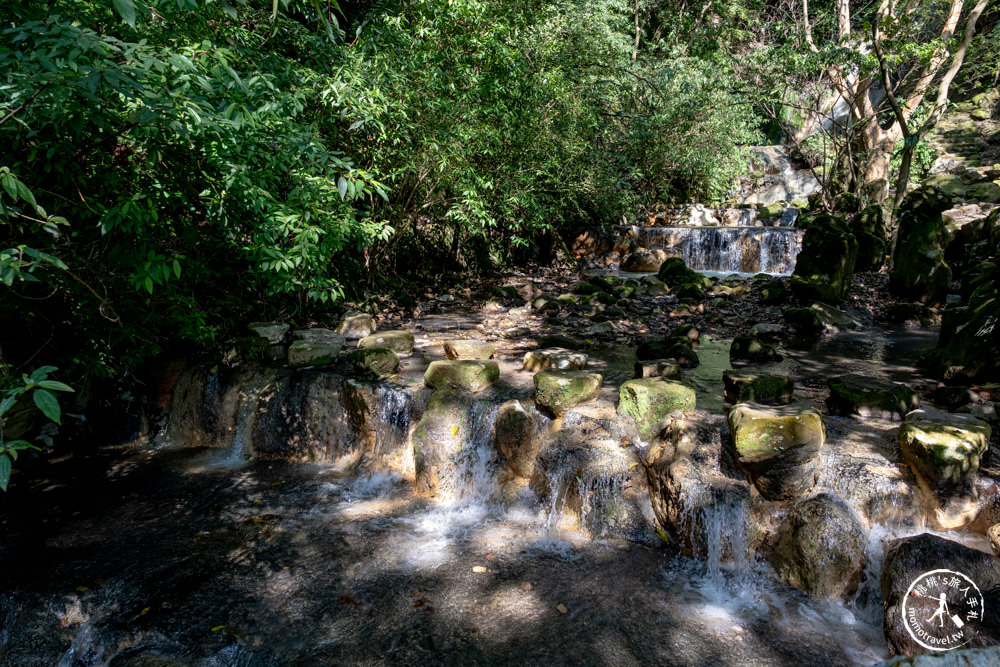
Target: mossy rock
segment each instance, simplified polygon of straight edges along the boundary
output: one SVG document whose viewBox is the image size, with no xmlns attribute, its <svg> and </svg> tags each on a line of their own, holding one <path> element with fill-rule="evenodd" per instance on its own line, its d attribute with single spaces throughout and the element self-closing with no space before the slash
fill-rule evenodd
<svg viewBox="0 0 1000 667">
<path fill-rule="evenodd" d="M 582 370 L 586 368 L 588 360 L 588 355 L 580 352 L 557 347 L 529 351 L 524 355 L 522 367 L 524 370 L 539 371 L 551 368 L 562 370 Z"/>
<path fill-rule="evenodd" d="M 932 490 L 946 497 L 956 492 L 963 493 L 971 491 L 979 466 L 980 458 L 989 446 L 991 430 L 988 424 L 969 415 L 941 412 L 933 410 L 917 410 L 907 415 L 899 431 L 899 440 L 904 458 L 917 475 L 923 479 Z"/>
<path fill-rule="evenodd" d="M 845 298 L 850 287 L 858 252 L 858 241 L 843 219 L 824 213 L 816 217 L 812 225 L 806 230 L 791 281 L 792 292 L 801 299 L 816 300 L 839 304 Z"/>
<path fill-rule="evenodd" d="M 414 429 L 412 438 L 414 463 L 417 491 L 425 495 L 437 494 L 450 471 L 462 464 L 459 460 L 465 443 L 472 435 L 469 431 L 472 423 L 472 404 L 468 396 L 448 390 L 438 390 L 431 395 L 419 421 Z"/>
<path fill-rule="evenodd" d="M 812 308 L 802 307 L 786 309 L 783 314 L 783 321 L 790 327 L 794 329 L 797 335 L 805 337 L 814 337 L 818 336 L 824 332 L 825 326 L 818 311 Z"/>
<path fill-rule="evenodd" d="M 652 249 L 640 248 L 628 255 L 620 264 L 620 270 L 626 272 L 656 272 L 667 258 L 667 254 L 664 250 L 656 248 Z"/>
<path fill-rule="evenodd" d="M 646 378 L 626 381 L 619 388 L 618 414 L 629 415 L 634 418 L 638 427 L 640 437 L 647 442 L 657 438 L 667 423 L 671 414 L 678 412 L 687 412 L 695 409 L 696 401 L 695 390 L 680 383 L 658 378 Z"/>
<path fill-rule="evenodd" d="M 820 413 L 811 407 L 801 404 L 776 407 L 750 403 L 739 403 L 729 410 L 728 419 L 731 436 L 730 440 L 738 466 L 745 471 L 762 496 L 769 500 L 788 500 L 802 495 L 812 487 L 818 454 L 825 441 L 825 427 Z"/>
<path fill-rule="evenodd" d="M 858 253 L 855 265 L 855 271 L 861 272 L 878 270 L 884 262 L 886 253 L 888 229 L 883 206 L 874 204 L 865 208 L 851 220 L 850 226 L 855 236 L 858 240 Z"/>
<path fill-rule="evenodd" d="M 547 334 L 539 337 L 538 342 L 539 348 L 564 348 L 570 350 L 581 350 L 588 347 L 588 343 L 581 339 L 571 336 L 563 334 Z"/>
<path fill-rule="evenodd" d="M 844 416 L 855 415 L 892 421 L 900 421 L 911 411 L 920 408 L 920 403 L 915 391 L 905 385 L 883 381 L 875 378 L 851 374 L 828 379 L 830 393 L 826 401 L 827 408 L 831 414 Z"/>
<path fill-rule="evenodd" d="M 951 206 L 951 197 L 941 191 L 923 186 L 908 195 L 900 209 L 898 237 L 889 284 L 890 291 L 902 297 L 932 306 L 943 305 L 952 279 L 951 270 L 944 258 L 947 239 L 947 231 L 941 214 Z"/>
<path fill-rule="evenodd" d="M 936 188 L 953 200 L 964 200 L 966 197 L 967 184 L 963 181 L 961 177 L 949 172 L 939 172 L 929 176 L 923 181 L 922 186 L 927 187 Z M 940 210 L 947 210 L 948 206 Z"/>
<path fill-rule="evenodd" d="M 769 280 L 759 289 L 760 301 L 764 304 L 774 304 L 783 302 L 788 299 L 789 293 L 788 288 L 783 280 L 775 278 Z"/>
<path fill-rule="evenodd" d="M 779 405 L 789 403 L 793 395 L 794 387 L 793 382 L 789 376 L 776 373 L 768 373 L 753 369 L 743 369 L 737 370 L 731 369 L 723 372 L 723 378 L 726 400 L 732 403 L 758 403 L 768 405 Z"/>
<path fill-rule="evenodd" d="M 970 200 L 974 200 L 987 203 L 1000 203 L 1000 185 L 994 182 L 987 181 L 970 185 L 967 189 L 966 198 Z"/>
<path fill-rule="evenodd" d="M 634 378 L 650 378 L 657 377 L 667 379 L 679 378 L 681 375 L 681 369 L 678 363 L 673 359 L 656 359 L 652 360 L 635 361 L 634 369 Z"/>
<path fill-rule="evenodd" d="M 669 336 L 670 339 L 681 338 L 686 338 L 690 340 L 693 345 L 698 345 L 700 341 L 701 333 L 699 329 L 694 324 L 683 324 L 674 328 L 671 332 Z"/>
<path fill-rule="evenodd" d="M 566 306 L 573 306 L 578 304 L 578 300 L 575 295 L 566 293 L 559 295 L 556 299 L 561 305 Z"/>
<path fill-rule="evenodd" d="M 757 209 L 758 217 L 762 220 L 771 220 L 780 219 L 784 212 L 785 208 L 781 203 L 775 203 L 774 204 L 762 205 Z"/>
<path fill-rule="evenodd" d="M 490 291 L 490 295 L 496 298 L 507 300 L 516 300 L 520 299 L 520 295 L 516 286 L 495 286 Z"/>
<path fill-rule="evenodd" d="M 425 385 L 433 389 L 450 389 L 476 393 L 490 386 L 500 378 L 500 371 L 497 362 L 486 360 L 440 360 L 431 362 L 425 373 Z"/>
<path fill-rule="evenodd" d="M 682 368 L 693 368 L 700 364 L 700 359 L 694 350 L 691 340 L 685 337 L 678 337 L 659 340 L 645 341 L 636 350 L 637 359 L 642 360 L 665 359 L 674 359 Z"/>
<path fill-rule="evenodd" d="M 391 330 L 376 333 L 358 340 L 358 349 L 373 348 L 381 348 L 393 350 L 399 355 L 407 355 L 412 353 L 415 341 L 413 334 L 411 332 L 402 330 Z"/>
<path fill-rule="evenodd" d="M 754 337 L 748 336 L 738 336 L 733 339 L 730 349 L 730 358 L 731 362 L 742 361 L 748 361 L 762 363 L 779 361 L 783 358 L 772 346 Z"/>
<path fill-rule="evenodd" d="M 554 417 L 558 417 L 569 408 L 592 399 L 598 394 L 604 378 L 599 374 L 586 371 L 554 370 L 538 372 L 534 377 L 534 384 L 536 389 L 535 402 L 539 409 Z"/>
<path fill-rule="evenodd" d="M 978 121 L 982 121 L 989 120 L 992 115 L 990 110 L 982 108 L 977 108 L 970 113 L 971 118 Z"/>
<path fill-rule="evenodd" d="M 362 348 L 352 351 L 348 356 L 348 361 L 359 371 L 381 377 L 389 376 L 398 372 L 400 361 L 398 356 L 393 350 L 386 348 Z"/>
<path fill-rule="evenodd" d="M 319 340 L 297 340 L 288 347 L 288 361 L 291 366 L 319 366 L 332 364 L 338 356 L 342 346 L 338 342 Z"/>
<path fill-rule="evenodd" d="M 844 192 L 840 194 L 836 199 L 834 206 L 834 210 L 841 213 L 852 214 L 857 214 L 861 207 L 861 200 L 856 194 Z"/>
<path fill-rule="evenodd" d="M 885 318 L 885 322 L 896 324 L 903 324 L 911 322 L 918 323 L 925 326 L 929 326 L 936 323 L 940 323 L 940 316 L 932 309 L 922 304 L 909 302 L 898 302 L 891 305 L 886 309 Z"/>
<path fill-rule="evenodd" d="M 711 281 L 708 277 L 698 273 L 688 267 L 682 258 L 672 257 L 665 260 L 661 266 L 656 277 L 670 287 L 674 287 L 688 284 L 695 285 L 704 289 L 711 285 Z"/>
<path fill-rule="evenodd" d="M 496 351 L 496 345 L 487 341 L 471 340 L 450 340 L 444 342 L 443 347 L 446 358 L 450 360 L 481 360 L 490 359 Z"/>
<path fill-rule="evenodd" d="M 527 478 L 532 475 L 539 444 L 540 434 L 536 428 L 531 416 L 517 400 L 506 401 L 498 410 L 493 431 L 493 443 L 498 453 L 516 475 Z"/>
<path fill-rule="evenodd" d="M 699 285 L 694 283 L 686 283 L 679 286 L 676 290 L 676 295 L 679 300 L 687 300 L 695 302 L 703 301 L 706 297 L 705 293 Z"/>
</svg>

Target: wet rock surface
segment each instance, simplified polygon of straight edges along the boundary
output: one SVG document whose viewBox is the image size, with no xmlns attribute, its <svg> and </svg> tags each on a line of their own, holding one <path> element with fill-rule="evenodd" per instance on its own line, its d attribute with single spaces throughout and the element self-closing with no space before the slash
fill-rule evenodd
<svg viewBox="0 0 1000 667">
<path fill-rule="evenodd" d="M 831 414 L 842 415 L 858 415 L 864 417 L 901 421 L 908 413 L 919 408 L 920 404 L 915 391 L 905 385 L 891 383 L 858 375 L 846 375 L 832 378 L 827 382 L 830 388 L 830 395 L 826 401 L 827 407 Z"/>
</svg>

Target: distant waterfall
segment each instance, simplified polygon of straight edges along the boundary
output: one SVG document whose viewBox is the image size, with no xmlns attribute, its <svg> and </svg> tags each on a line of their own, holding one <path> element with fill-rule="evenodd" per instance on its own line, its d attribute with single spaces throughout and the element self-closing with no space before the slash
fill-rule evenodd
<svg viewBox="0 0 1000 667">
<path fill-rule="evenodd" d="M 804 231 L 788 227 L 678 227 L 631 227 L 628 232 L 640 246 L 648 248 L 661 248 L 670 255 L 682 258 L 691 270 L 750 273 L 792 274 Z"/>
</svg>

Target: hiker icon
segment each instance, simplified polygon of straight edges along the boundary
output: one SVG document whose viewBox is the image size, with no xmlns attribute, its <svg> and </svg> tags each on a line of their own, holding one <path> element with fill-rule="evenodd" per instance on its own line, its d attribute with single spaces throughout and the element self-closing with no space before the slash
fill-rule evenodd
<svg viewBox="0 0 1000 667">
<path fill-rule="evenodd" d="M 932 622 L 935 617 L 939 618 L 939 628 L 943 627 L 945 614 L 949 614 L 946 597 L 946 593 L 942 592 L 939 597 L 939 603 L 936 611 L 928 620 L 928 622 Z"/>
</svg>

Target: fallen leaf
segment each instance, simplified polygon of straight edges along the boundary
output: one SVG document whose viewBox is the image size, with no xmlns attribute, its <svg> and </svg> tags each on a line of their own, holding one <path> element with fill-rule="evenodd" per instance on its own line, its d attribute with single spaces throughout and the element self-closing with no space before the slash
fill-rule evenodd
<svg viewBox="0 0 1000 667">
<path fill-rule="evenodd" d="M 484 573 L 488 570 L 487 569 L 486 567 L 477 565 L 472 568 L 472 571 L 476 573 Z"/>
<path fill-rule="evenodd" d="M 151 607 L 146 607 L 140 612 L 140 616 L 144 616 L 148 614 L 151 610 Z"/>
<path fill-rule="evenodd" d="M 529 582 L 525 581 L 520 583 L 520 587 L 525 591 L 530 591 L 533 589 L 533 585 Z"/>
<path fill-rule="evenodd" d="M 219 625 L 212 628 L 211 627 L 211 632 L 217 632 L 228 627 L 225 625 Z"/>
<path fill-rule="evenodd" d="M 556 606 L 556 608 L 561 614 L 565 614 L 568 613 L 568 609 L 561 603 Z"/>
</svg>

